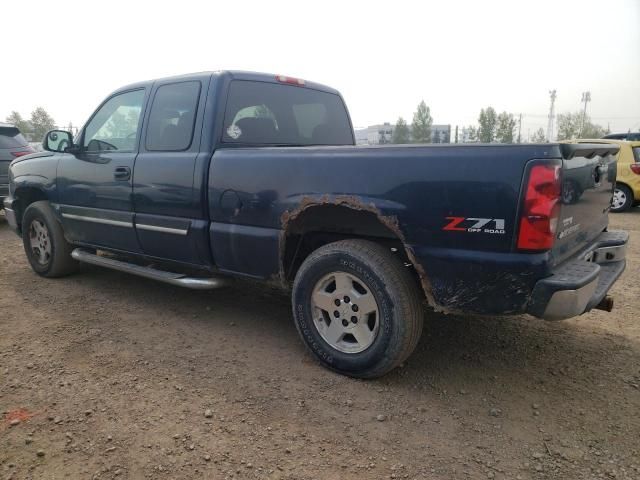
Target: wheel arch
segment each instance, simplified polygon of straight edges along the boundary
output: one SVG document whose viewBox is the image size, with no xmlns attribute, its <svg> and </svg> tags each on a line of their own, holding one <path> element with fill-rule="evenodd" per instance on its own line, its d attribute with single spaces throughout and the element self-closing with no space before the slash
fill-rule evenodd
<svg viewBox="0 0 640 480">
<path fill-rule="evenodd" d="M 15 213 L 19 231 L 21 230 L 22 219 L 27 208 L 33 203 L 39 201 L 49 201 L 49 198 L 45 191 L 40 188 L 32 186 L 21 186 L 16 188 L 13 195 L 16 200 L 15 207 Z"/>
<path fill-rule="evenodd" d="M 293 212 L 284 212 L 280 245 L 280 278 L 285 283 L 291 282 L 305 259 L 319 247 L 339 240 L 352 239 L 365 239 L 381 244 L 397 253 L 402 261 L 411 265 L 414 278 L 427 301 L 432 307 L 436 307 L 429 280 L 423 267 L 417 260 L 411 248 L 406 242 L 395 216 L 384 216 L 374 205 L 363 205 L 350 198 L 331 201 L 306 202 Z"/>
<path fill-rule="evenodd" d="M 619 184 L 620 185 L 624 186 L 630 190 L 632 195 L 634 199 L 634 201 L 636 201 L 640 200 L 640 198 L 636 198 L 636 196 L 634 190 L 631 185 L 623 181 L 620 181 L 616 180 L 616 188 Z"/>
</svg>

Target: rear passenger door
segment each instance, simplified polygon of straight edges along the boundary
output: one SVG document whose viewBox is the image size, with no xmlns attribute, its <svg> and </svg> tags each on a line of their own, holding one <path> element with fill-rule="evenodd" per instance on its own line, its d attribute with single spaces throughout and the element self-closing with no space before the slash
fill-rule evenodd
<svg viewBox="0 0 640 480">
<path fill-rule="evenodd" d="M 198 163 L 206 160 L 199 153 L 203 109 L 209 76 L 181 81 L 169 80 L 155 83 L 151 96 L 151 107 L 147 109 L 144 135 L 134 169 L 134 196 L 135 226 L 139 242 L 144 253 L 150 256 L 192 264 L 208 263 L 208 249 L 203 249 L 202 245 L 208 245 L 208 223 L 205 219 L 205 207 L 201 193 L 202 186 L 194 184 L 194 172 Z"/>
</svg>

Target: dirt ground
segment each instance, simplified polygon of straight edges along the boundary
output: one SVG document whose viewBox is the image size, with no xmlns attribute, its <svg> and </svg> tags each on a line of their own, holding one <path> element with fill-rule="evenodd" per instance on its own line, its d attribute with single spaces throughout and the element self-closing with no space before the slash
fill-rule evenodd
<svg viewBox="0 0 640 480">
<path fill-rule="evenodd" d="M 349 479 L 376 478 L 449 479 L 640 478 L 640 208 L 630 213 L 611 216 L 612 226 L 632 231 L 627 270 L 613 290 L 617 306 L 612 314 L 596 311 L 572 320 L 552 324 L 526 316 L 507 318 L 476 318 L 428 314 L 421 344 L 404 367 L 376 381 L 359 381 L 340 376 L 319 367 L 305 350 L 292 323 L 288 298 L 247 284 L 211 292 L 190 291 L 95 267 L 65 279 L 45 280 L 32 273 L 23 254 L 21 240 L 0 220 L 0 479 L 36 478 L 269 479 Z"/>
</svg>

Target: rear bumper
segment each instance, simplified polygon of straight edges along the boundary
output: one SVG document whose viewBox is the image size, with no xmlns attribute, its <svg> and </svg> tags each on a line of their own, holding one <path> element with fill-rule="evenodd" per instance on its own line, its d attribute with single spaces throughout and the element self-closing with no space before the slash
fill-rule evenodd
<svg viewBox="0 0 640 480">
<path fill-rule="evenodd" d="M 10 197 L 6 197 L 8 198 L 1 199 L 2 206 L 4 207 L 5 212 L 5 216 L 10 227 L 17 233 L 19 233 L 19 227 L 17 223 L 17 219 L 16 217 L 14 205 L 15 201 Z"/>
<path fill-rule="evenodd" d="M 2 208 L 2 200 L 9 195 L 9 185 L 4 183 L 0 180 L 0 208 Z"/>
<path fill-rule="evenodd" d="M 579 257 L 560 266 L 552 271 L 552 275 L 537 282 L 534 287 L 527 312 L 537 317 L 549 320 L 560 320 L 580 315 L 592 309 L 602 301 L 611 287 L 623 272 L 626 265 L 626 252 L 628 240 L 628 233 L 623 231 L 611 231 L 602 233 L 586 252 L 582 253 Z"/>
</svg>

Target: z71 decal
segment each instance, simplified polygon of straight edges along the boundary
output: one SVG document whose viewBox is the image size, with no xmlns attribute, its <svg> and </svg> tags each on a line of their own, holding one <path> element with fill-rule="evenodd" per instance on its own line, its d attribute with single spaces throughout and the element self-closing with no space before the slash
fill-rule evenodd
<svg viewBox="0 0 640 480">
<path fill-rule="evenodd" d="M 449 222 L 441 229 L 445 231 L 452 231 L 476 233 L 501 234 L 505 234 L 505 219 L 500 219 L 467 217 L 445 217 Z"/>
</svg>

